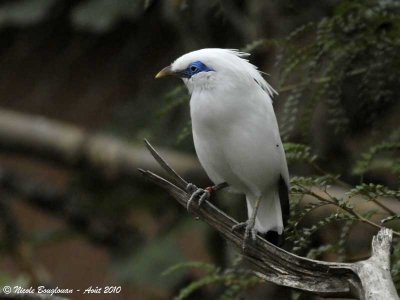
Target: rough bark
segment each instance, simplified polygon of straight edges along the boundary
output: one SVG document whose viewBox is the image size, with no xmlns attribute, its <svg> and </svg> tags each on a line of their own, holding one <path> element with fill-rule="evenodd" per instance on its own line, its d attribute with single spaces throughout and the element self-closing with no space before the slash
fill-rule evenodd
<svg viewBox="0 0 400 300">
<path fill-rule="evenodd" d="M 390 268 L 390 256 L 392 237 L 390 230 L 385 228 L 380 231 L 373 239 L 372 244 L 372 254 L 370 258 L 366 260 L 354 263 L 352 267 L 354 271 L 360 278 L 363 289 L 363 295 L 365 299 L 398 299 L 395 287 L 391 277 Z"/>
<path fill-rule="evenodd" d="M 243 253 L 244 258 L 249 262 L 255 274 L 266 281 L 280 285 L 332 298 L 343 297 L 373 300 L 389 299 L 399 299 L 390 274 L 389 262 L 392 230 L 384 228 L 374 238 L 372 244 L 372 255 L 369 259 L 354 263 L 336 263 L 313 260 L 295 255 L 273 245 L 258 236 L 255 242 L 248 245 Z M 207 223 L 216 230 L 229 242 L 242 250 L 243 238 L 243 232 L 238 231 L 232 232 L 231 228 L 238 222 L 207 201 L 200 207 L 194 202 L 191 211 L 195 216 Z M 187 182 L 183 179 L 167 164 L 150 144 L 146 142 L 151 153 L 169 175 L 172 182 L 155 174 L 151 171 L 140 169 L 143 175 L 168 192 L 178 202 L 185 207 L 190 196 L 186 191 Z"/>
</svg>

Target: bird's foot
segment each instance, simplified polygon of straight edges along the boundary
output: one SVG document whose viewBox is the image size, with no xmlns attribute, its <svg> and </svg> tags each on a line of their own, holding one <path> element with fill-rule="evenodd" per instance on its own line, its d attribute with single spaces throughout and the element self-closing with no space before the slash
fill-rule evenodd
<svg viewBox="0 0 400 300">
<path fill-rule="evenodd" d="M 245 228 L 244 236 L 243 241 L 242 248 L 244 252 L 249 242 L 255 242 L 257 237 L 257 231 L 255 228 L 255 220 L 251 218 L 247 220 L 247 221 L 239 223 L 235 225 L 231 228 L 232 232 L 236 231 L 240 229 Z"/>
<path fill-rule="evenodd" d="M 201 206 L 204 202 L 205 200 L 209 200 L 211 196 L 211 193 L 215 190 L 211 187 L 208 187 L 204 189 L 200 188 L 199 188 L 195 185 L 189 182 L 186 188 L 186 189 L 191 195 L 187 203 L 187 210 L 189 211 L 192 203 L 197 197 L 198 199 L 198 205 Z"/>
</svg>

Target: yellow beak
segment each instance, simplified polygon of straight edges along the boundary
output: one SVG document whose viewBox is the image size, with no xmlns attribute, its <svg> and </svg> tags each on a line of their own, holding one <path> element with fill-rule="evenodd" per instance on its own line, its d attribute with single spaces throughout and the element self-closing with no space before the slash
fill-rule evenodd
<svg viewBox="0 0 400 300">
<path fill-rule="evenodd" d="M 156 79 L 161 78 L 167 76 L 176 75 L 176 73 L 172 71 L 171 66 L 167 66 L 157 73 L 155 77 Z"/>
</svg>

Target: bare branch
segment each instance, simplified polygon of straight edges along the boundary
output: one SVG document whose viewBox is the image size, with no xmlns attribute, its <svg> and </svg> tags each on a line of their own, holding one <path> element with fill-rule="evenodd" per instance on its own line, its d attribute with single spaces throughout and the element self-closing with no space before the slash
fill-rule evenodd
<svg viewBox="0 0 400 300">
<path fill-rule="evenodd" d="M 26 155 L 36 158 L 43 159 L 47 162 L 52 161 L 62 166 L 74 168 L 83 168 L 95 171 L 96 175 L 108 179 L 140 180 L 137 171 L 138 165 L 161 172 L 161 167 L 150 158 L 145 148 L 126 143 L 105 134 L 94 134 L 78 127 L 36 116 L 28 115 L 11 111 L 0 109 L 0 151 Z M 197 178 L 204 178 L 204 173 L 195 159 L 191 155 L 164 150 L 160 152 L 168 156 L 178 172 L 186 176 L 193 176 Z"/>
<path fill-rule="evenodd" d="M 301 290 L 317 294 L 324 297 L 347 297 L 376 300 L 381 299 L 378 295 L 371 293 L 371 287 L 366 285 L 367 279 L 363 262 L 368 263 L 372 268 L 369 272 L 379 269 L 380 275 L 385 276 L 380 282 L 382 288 L 387 290 L 390 296 L 384 299 L 399 299 L 392 281 L 387 263 L 390 247 L 383 246 L 391 242 L 392 231 L 387 229 L 382 229 L 374 240 L 373 244 L 374 249 L 382 249 L 378 251 L 374 250 L 371 258 L 365 261 L 354 263 L 335 263 L 313 260 L 298 256 L 276 247 L 258 236 L 255 243 L 249 244 L 242 256 L 250 263 L 255 274 L 266 281 L 272 282 L 276 284 Z M 194 203 L 191 212 L 216 230 L 229 242 L 240 249 L 243 243 L 243 232 L 232 232 L 231 228 L 238 222 L 224 213 L 206 200 L 201 207 Z M 139 169 L 143 175 L 165 190 L 185 208 L 190 197 L 187 192 L 167 180 L 148 170 Z M 165 171 L 172 176 L 171 171 L 164 167 Z M 168 165 L 160 156 L 163 165 Z"/>
</svg>

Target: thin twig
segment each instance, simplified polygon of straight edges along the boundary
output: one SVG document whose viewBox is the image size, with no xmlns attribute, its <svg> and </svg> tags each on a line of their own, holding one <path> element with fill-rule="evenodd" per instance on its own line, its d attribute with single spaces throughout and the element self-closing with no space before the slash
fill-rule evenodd
<svg viewBox="0 0 400 300">
<path fill-rule="evenodd" d="M 331 177 L 336 184 L 346 189 L 351 189 L 351 187 L 349 184 L 334 176 L 330 173 L 321 168 L 319 165 L 314 162 L 310 162 L 311 166 L 322 175 L 329 176 Z M 378 206 L 388 213 L 392 215 L 396 215 L 398 213 L 396 212 L 382 203 L 376 198 L 375 198 L 371 200 Z"/>
<path fill-rule="evenodd" d="M 326 203 L 331 204 L 339 208 L 358 219 L 359 221 L 374 227 L 378 229 L 383 229 L 387 227 L 385 227 L 373 222 L 370 220 L 364 217 L 352 209 L 345 207 L 340 206 L 336 201 L 322 197 L 322 196 L 308 189 L 307 192 L 310 195 L 321 201 Z M 397 236 L 400 236 L 399 232 L 393 230 L 393 234 Z"/>
<path fill-rule="evenodd" d="M 178 186 L 182 188 L 186 188 L 188 184 L 188 182 L 183 179 L 176 171 L 172 169 L 169 165 L 160 155 L 155 149 L 147 140 L 148 139 L 144 139 L 145 144 L 147 148 L 155 159 L 166 172 L 170 175 L 173 180 Z"/>
</svg>

